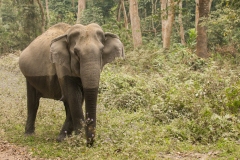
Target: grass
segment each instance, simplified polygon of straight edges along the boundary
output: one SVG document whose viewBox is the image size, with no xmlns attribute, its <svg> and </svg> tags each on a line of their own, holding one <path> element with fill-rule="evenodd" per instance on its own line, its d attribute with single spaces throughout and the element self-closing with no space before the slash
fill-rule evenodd
<svg viewBox="0 0 240 160">
<path fill-rule="evenodd" d="M 240 81 L 239 77 L 240 73 L 239 63 L 237 58 L 226 57 L 215 54 L 212 58 L 205 60 L 199 59 L 186 48 L 180 47 L 175 47 L 168 53 L 163 53 L 157 48 L 151 46 L 151 49 L 145 48 L 126 53 L 126 60 L 116 60 L 113 64 L 105 66 L 103 73 L 102 71 L 97 112 L 97 134 L 95 146 L 87 149 L 84 135 L 73 136 L 60 143 L 55 140 L 65 119 L 65 114 L 63 106 L 60 102 L 46 99 L 41 99 L 36 125 L 36 135 L 29 137 L 23 135 L 26 116 L 26 99 L 25 80 L 18 68 L 16 55 L 11 54 L 0 58 L 0 75 L 1 79 L 0 84 L 0 136 L 4 139 L 22 146 L 27 146 L 30 153 L 35 157 L 54 159 L 103 159 L 173 159 L 177 157 L 181 159 L 197 159 L 201 158 L 216 159 L 240 159 L 240 152 Z"/>
</svg>

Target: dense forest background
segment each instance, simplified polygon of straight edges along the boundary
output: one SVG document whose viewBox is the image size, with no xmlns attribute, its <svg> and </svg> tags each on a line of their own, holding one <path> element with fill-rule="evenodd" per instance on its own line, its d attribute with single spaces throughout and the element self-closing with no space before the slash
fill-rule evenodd
<svg viewBox="0 0 240 160">
<path fill-rule="evenodd" d="M 102 0 L 78 0 L 63 0 L 1 0 L 0 3 L 0 49 L 1 53 L 10 52 L 14 50 L 22 50 L 37 36 L 49 27 L 59 22 L 65 22 L 73 25 L 77 23 L 87 24 L 93 22 L 100 24 L 106 31 L 118 34 L 123 42 L 126 48 L 130 49 L 134 47 L 134 38 L 140 40 L 140 45 L 159 45 L 159 49 L 163 44 L 163 48 L 170 48 L 164 44 L 164 37 L 166 30 L 170 30 L 170 34 L 169 38 L 171 42 L 171 46 L 181 44 L 193 49 L 195 49 L 197 41 L 197 26 L 205 26 L 208 36 L 207 45 L 208 49 L 207 52 L 212 51 L 235 54 L 239 51 L 240 31 L 240 20 L 239 16 L 240 12 L 240 2 L 237 0 L 213 0 L 205 1 L 183 0 L 137 0 L 139 1 L 132 0 L 128 1 L 120 0 L 110 0 L 106 1 Z M 137 24 L 131 20 L 131 7 L 130 3 L 136 3 L 138 12 L 132 11 L 135 18 L 139 16 L 140 36 L 131 34 Z M 202 16 L 199 12 L 200 3 L 206 3 L 210 12 Z M 164 23 L 170 23 L 166 29 L 164 29 Z M 198 18 L 200 14 L 200 24 Z"/>
</svg>

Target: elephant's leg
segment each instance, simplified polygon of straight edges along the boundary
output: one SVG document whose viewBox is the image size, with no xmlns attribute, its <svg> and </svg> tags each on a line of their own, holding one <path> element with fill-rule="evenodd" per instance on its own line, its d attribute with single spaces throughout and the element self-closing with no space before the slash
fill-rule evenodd
<svg viewBox="0 0 240 160">
<path fill-rule="evenodd" d="M 83 126 L 84 118 L 82 107 L 83 101 L 83 95 L 80 78 L 76 77 L 70 77 L 66 76 L 65 78 L 64 76 L 64 86 L 62 87 L 64 100 L 63 100 L 67 105 L 69 110 L 67 112 L 69 112 L 69 114 L 67 113 L 67 117 L 68 115 L 71 119 L 72 124 L 72 128 L 75 133 L 76 134 L 80 134 Z M 64 124 L 63 128 L 68 127 L 69 125 L 65 123 Z M 69 118 L 65 119 L 68 120 L 68 119 Z"/>
<path fill-rule="evenodd" d="M 76 96 L 77 97 L 72 97 L 68 100 L 70 100 L 69 106 L 71 114 L 73 125 L 73 127 L 75 134 L 80 134 L 81 132 L 82 127 L 83 129 L 84 123 L 84 117 L 82 107 L 83 101 L 83 97 L 82 92 L 78 92 Z"/>
<path fill-rule="evenodd" d="M 66 113 L 66 119 L 61 130 L 59 135 L 57 139 L 58 142 L 60 142 L 67 136 L 71 135 L 73 130 L 73 124 L 71 115 L 68 103 L 64 102 L 65 109 Z"/>
<path fill-rule="evenodd" d="M 28 81 L 27 82 L 27 120 L 25 128 L 25 133 L 26 135 L 30 135 L 34 133 L 35 129 L 35 123 L 37 112 L 39 105 L 40 96 L 38 92 L 34 87 L 30 85 Z"/>
</svg>

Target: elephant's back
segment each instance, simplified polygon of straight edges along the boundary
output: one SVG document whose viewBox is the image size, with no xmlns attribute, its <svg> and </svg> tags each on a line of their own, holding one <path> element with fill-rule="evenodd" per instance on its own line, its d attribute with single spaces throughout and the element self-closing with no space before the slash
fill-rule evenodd
<svg viewBox="0 0 240 160">
<path fill-rule="evenodd" d="M 70 27 L 70 25 L 64 23 L 60 23 L 51 27 L 45 32 L 34 40 L 32 41 L 28 47 L 24 49 L 20 55 L 19 62 L 19 66 L 22 72 L 25 76 L 37 76 L 54 75 L 55 73 L 55 69 L 49 58 L 50 56 L 50 45 L 52 40 L 57 37 L 64 34 Z"/>
<path fill-rule="evenodd" d="M 28 52 L 30 51 L 33 55 L 33 52 L 31 52 L 33 50 L 39 49 L 40 50 L 38 51 L 42 53 L 35 53 L 36 54 L 41 54 L 46 53 L 42 51 L 44 50 L 42 49 L 50 51 L 50 45 L 52 40 L 57 37 L 61 35 L 65 34 L 65 33 L 71 26 L 65 23 L 59 23 L 55 25 L 54 25 L 51 27 L 46 31 L 31 42 L 30 44 L 23 52 L 25 52 L 25 50 Z"/>
<path fill-rule="evenodd" d="M 53 30 L 51 29 L 57 30 L 55 29 L 60 30 L 61 30 L 65 32 L 66 31 L 71 27 L 71 25 L 64 23 L 59 23 L 57 24 L 56 24 L 50 27 L 48 30 Z"/>
</svg>

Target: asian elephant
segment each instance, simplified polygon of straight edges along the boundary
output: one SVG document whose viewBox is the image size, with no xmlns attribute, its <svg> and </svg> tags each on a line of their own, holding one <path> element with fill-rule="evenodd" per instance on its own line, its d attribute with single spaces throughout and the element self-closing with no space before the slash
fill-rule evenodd
<svg viewBox="0 0 240 160">
<path fill-rule="evenodd" d="M 79 135 L 81 128 L 85 127 L 87 143 L 89 146 L 93 145 L 95 135 L 96 121 L 96 109 L 100 75 L 104 65 L 112 61 L 117 57 L 124 57 L 124 48 L 122 43 L 117 36 L 111 33 L 104 33 L 101 27 L 97 24 L 82 25 L 78 24 L 71 26 L 64 23 L 60 23 L 51 27 L 44 33 L 38 37 L 20 54 L 19 63 L 20 70 L 26 78 L 27 92 L 27 119 L 25 129 L 25 134 L 30 135 L 34 133 L 35 127 L 35 122 L 40 98 L 48 98 L 62 101 L 65 107 L 66 114 L 66 118 L 61 130 L 57 138 L 58 141 L 62 141 L 67 135 L 71 135 L 74 132 Z M 83 112 L 82 107 L 84 100 L 85 102 L 85 117 Z"/>
</svg>

